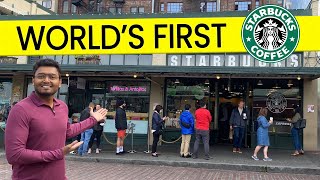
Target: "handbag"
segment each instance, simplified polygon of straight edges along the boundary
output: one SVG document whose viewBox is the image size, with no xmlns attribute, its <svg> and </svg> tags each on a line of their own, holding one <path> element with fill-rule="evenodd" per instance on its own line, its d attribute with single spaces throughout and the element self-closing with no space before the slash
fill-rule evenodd
<svg viewBox="0 0 320 180">
<path fill-rule="evenodd" d="M 181 125 L 186 128 L 190 128 L 192 126 L 188 123 L 183 122 L 185 121 L 181 121 Z"/>
<path fill-rule="evenodd" d="M 306 119 L 300 119 L 295 123 L 294 122 L 293 127 L 297 129 L 304 129 L 306 126 Z"/>
</svg>

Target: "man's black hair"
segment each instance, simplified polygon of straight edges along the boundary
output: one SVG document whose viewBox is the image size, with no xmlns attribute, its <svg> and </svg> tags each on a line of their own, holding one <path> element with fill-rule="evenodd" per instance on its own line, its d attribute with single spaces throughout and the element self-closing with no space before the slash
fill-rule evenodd
<svg viewBox="0 0 320 180">
<path fill-rule="evenodd" d="M 202 99 L 199 103 L 200 107 L 203 108 L 206 104 Z"/>
<path fill-rule="evenodd" d="M 35 74 L 39 67 L 55 67 L 57 70 L 59 74 L 60 79 L 61 77 L 61 69 L 57 61 L 50 59 L 39 59 L 41 60 L 37 60 L 33 67 L 33 76 L 35 76 Z"/>
<path fill-rule="evenodd" d="M 190 110 L 191 106 L 192 105 L 186 104 L 185 106 L 185 110 Z"/>
</svg>

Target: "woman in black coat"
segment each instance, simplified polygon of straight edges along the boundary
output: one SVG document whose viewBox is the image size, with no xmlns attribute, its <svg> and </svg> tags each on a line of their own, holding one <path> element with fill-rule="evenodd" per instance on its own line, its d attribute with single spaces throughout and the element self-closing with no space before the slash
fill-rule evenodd
<svg viewBox="0 0 320 180">
<path fill-rule="evenodd" d="M 155 110 L 152 117 L 152 129 L 153 137 L 152 152 L 152 156 L 154 157 L 158 157 L 158 155 L 156 151 L 157 150 L 157 146 L 159 139 L 159 138 L 162 133 L 162 129 L 164 125 L 164 121 L 166 120 L 166 117 L 161 118 L 160 113 L 160 111 L 164 108 L 160 105 L 157 105 L 155 108 Z"/>
</svg>

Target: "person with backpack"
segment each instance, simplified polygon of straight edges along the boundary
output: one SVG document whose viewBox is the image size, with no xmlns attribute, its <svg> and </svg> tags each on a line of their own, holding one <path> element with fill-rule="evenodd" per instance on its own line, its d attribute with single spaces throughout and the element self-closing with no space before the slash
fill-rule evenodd
<svg viewBox="0 0 320 180">
<path fill-rule="evenodd" d="M 290 155 L 294 156 L 303 155 L 304 153 L 304 151 L 303 151 L 299 136 L 300 129 L 296 128 L 294 125 L 300 118 L 301 120 L 301 108 L 297 105 L 295 105 L 294 108 L 294 116 L 292 118 L 288 118 L 287 121 L 291 123 L 291 132 L 293 139 L 293 143 L 295 148 L 295 152 L 292 154 Z"/>
<path fill-rule="evenodd" d="M 194 119 L 193 115 L 189 111 L 191 107 L 189 104 L 185 104 L 185 109 L 180 116 L 180 124 L 182 136 L 182 139 L 180 152 L 180 156 L 186 158 L 190 158 L 191 156 L 189 151 L 189 147 L 191 138 L 191 136 L 194 132 Z"/>
</svg>

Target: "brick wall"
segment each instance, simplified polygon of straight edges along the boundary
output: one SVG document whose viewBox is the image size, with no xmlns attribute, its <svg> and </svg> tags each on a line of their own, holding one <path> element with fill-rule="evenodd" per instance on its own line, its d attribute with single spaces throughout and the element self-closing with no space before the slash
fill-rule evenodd
<svg viewBox="0 0 320 180">
<path fill-rule="evenodd" d="M 219 0 L 154 0 L 155 2 L 155 11 L 156 13 L 160 12 L 160 5 L 164 3 L 164 12 L 167 12 L 167 3 L 175 3 L 182 2 L 183 4 L 183 12 L 200 12 L 200 3 L 203 2 L 214 2 L 219 1 Z M 146 13 L 151 13 L 152 11 L 152 0 L 125 0 L 125 2 L 123 5 L 122 9 L 122 13 L 130 13 L 130 8 L 133 7 L 144 7 L 145 14 Z M 234 11 L 235 9 L 235 2 L 238 1 L 238 2 L 245 1 L 251 1 L 251 5 L 253 9 L 254 8 L 256 7 L 256 0 L 220 0 L 220 4 L 220 10 L 223 11 Z M 115 3 L 111 0 L 102 0 L 101 5 L 105 10 L 107 10 L 111 7 L 115 7 Z M 260 6 L 264 4 L 278 4 L 279 0 L 259 0 L 259 2 Z M 58 12 L 62 15 L 62 5 L 64 0 L 59 0 Z M 67 0 L 69 3 L 69 13 L 71 13 L 71 1 L 73 0 Z M 88 4 L 89 0 L 83 0 L 84 2 Z M 79 13 L 85 13 L 83 12 L 79 11 L 81 12 Z"/>
<path fill-rule="evenodd" d="M 130 8 L 133 7 L 144 7 L 145 14 L 146 13 L 151 13 L 152 9 L 152 0 L 125 0 L 125 3 L 118 7 L 122 7 L 122 13 L 130 13 Z M 106 12 L 107 9 L 108 11 L 110 7 L 112 8 L 116 7 L 115 2 L 114 4 L 113 0 L 102 0 L 101 5 L 100 5 L 104 11 L 103 12 Z M 59 14 L 63 14 L 63 3 L 65 0 L 59 0 L 58 8 L 58 12 Z M 67 0 L 69 3 L 69 5 L 68 12 L 71 13 L 71 10 L 72 0 Z M 78 13 L 82 13 L 81 14 L 85 13 L 85 11 L 82 11 L 78 9 Z M 82 0 L 87 4 L 89 4 L 89 0 Z M 120 5 L 119 3 L 118 5 Z M 101 13 L 103 14 L 105 13 Z"/>
</svg>

